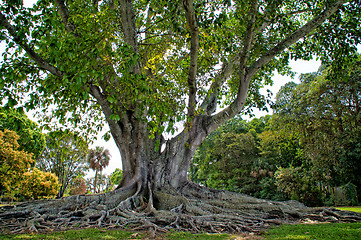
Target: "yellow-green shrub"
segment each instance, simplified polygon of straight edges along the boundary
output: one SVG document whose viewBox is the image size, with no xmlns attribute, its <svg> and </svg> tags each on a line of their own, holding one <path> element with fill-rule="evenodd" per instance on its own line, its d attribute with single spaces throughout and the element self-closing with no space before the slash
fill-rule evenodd
<svg viewBox="0 0 361 240">
<path fill-rule="evenodd" d="M 59 189 L 58 179 L 55 174 L 48 172 L 44 172 L 36 168 L 35 168 L 30 171 L 23 173 L 23 181 L 20 188 L 20 193 L 24 198 L 29 199 L 46 199 L 55 197 Z"/>
<path fill-rule="evenodd" d="M 16 191 L 21 184 L 21 180 L 24 173 L 30 169 L 31 165 L 34 161 L 32 158 L 32 154 L 27 152 L 18 150 L 19 146 L 18 142 L 19 136 L 13 131 L 5 129 L 4 131 L 0 131 L 0 187 L 0 194 Z"/>
</svg>

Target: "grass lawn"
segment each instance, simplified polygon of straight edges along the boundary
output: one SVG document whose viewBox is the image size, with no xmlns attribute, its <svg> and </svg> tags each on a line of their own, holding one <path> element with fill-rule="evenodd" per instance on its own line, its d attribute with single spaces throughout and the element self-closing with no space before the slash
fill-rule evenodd
<svg viewBox="0 0 361 240">
<path fill-rule="evenodd" d="M 352 211 L 356 212 L 361 213 L 361 206 L 358 206 L 354 207 L 336 207 L 336 209 L 347 211 Z"/>
<path fill-rule="evenodd" d="M 151 237 L 150 234 L 145 232 L 141 233 L 137 233 L 128 231 L 120 230 L 114 230 L 92 229 L 86 229 L 84 230 L 72 230 L 61 232 L 56 232 L 45 234 L 30 234 L 8 235 L 4 235 L 0 234 L 0 240 L 15 240 L 19 239 L 36 240 L 89 240 L 93 239 L 104 240 L 133 239 L 148 239 Z M 174 240 L 214 240 L 222 240 L 233 239 L 227 234 L 196 234 L 181 232 L 170 232 L 170 233 L 161 235 L 155 238 L 150 238 L 159 240 L 163 239 Z"/>
<path fill-rule="evenodd" d="M 274 240 L 288 239 L 297 240 L 311 240 L 315 239 L 320 240 L 361 240 L 361 222 L 356 223 L 332 223 L 310 224 L 284 225 L 276 228 L 272 228 L 263 235 L 262 235 L 265 239 Z"/>
<path fill-rule="evenodd" d="M 277 227 L 271 229 L 260 236 L 251 236 L 247 238 L 224 234 L 195 234 L 180 232 L 172 232 L 157 237 L 156 239 L 181 240 L 221 240 L 234 239 L 232 240 L 251 239 L 279 240 L 283 239 L 301 240 L 311 240 L 315 239 L 320 240 L 357 240 L 361 239 L 361 222 L 357 223 L 334 223 L 312 224 L 284 225 Z M 84 240 L 99 239 L 109 240 L 116 239 L 149 239 L 150 235 L 149 233 L 136 233 L 128 231 L 116 230 L 90 229 L 83 230 L 73 230 L 62 232 L 57 232 L 45 234 L 31 234 L 9 235 L 0 235 L 0 240 L 10 239 L 14 240 L 18 239 L 41 240 L 61 240 L 65 239 L 74 240 L 80 239 Z"/>
</svg>

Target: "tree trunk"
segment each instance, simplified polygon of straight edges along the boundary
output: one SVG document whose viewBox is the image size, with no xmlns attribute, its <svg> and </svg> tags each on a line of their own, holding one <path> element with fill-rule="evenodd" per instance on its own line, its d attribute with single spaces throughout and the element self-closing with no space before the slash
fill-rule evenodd
<svg viewBox="0 0 361 240">
<path fill-rule="evenodd" d="M 94 183 L 93 181 L 94 189 L 94 194 L 98 193 L 97 192 L 97 182 L 98 174 L 98 170 L 95 170 Z"/>
</svg>

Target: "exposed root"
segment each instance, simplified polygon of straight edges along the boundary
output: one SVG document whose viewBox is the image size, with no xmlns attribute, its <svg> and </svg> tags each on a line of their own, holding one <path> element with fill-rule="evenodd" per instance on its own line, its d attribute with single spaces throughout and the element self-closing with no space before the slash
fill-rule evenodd
<svg viewBox="0 0 361 240">
<path fill-rule="evenodd" d="M 211 190 L 192 184 L 190 184 L 180 191 L 170 188 L 165 188 L 160 191 L 151 192 L 148 184 L 148 195 L 145 199 L 138 188 L 134 190 L 126 189 L 118 189 L 111 193 L 96 195 L 82 195 L 47 201 L 36 201 L 24 203 L 14 206 L 8 206 L 0 208 L 0 233 L 39 232 L 91 227 L 126 228 L 136 230 L 146 230 L 154 233 L 168 231 L 172 229 L 183 231 L 218 233 L 223 232 L 231 233 L 250 232 L 256 233 L 270 226 L 285 223 L 295 223 L 305 221 L 340 222 L 350 222 L 361 221 L 361 214 L 329 208 L 309 208 L 296 201 L 278 202 L 258 199 L 245 195 L 222 191 Z"/>
</svg>

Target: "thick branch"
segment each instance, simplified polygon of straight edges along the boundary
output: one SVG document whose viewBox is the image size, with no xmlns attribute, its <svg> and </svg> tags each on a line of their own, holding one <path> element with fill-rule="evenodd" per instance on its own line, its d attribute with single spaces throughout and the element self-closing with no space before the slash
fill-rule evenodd
<svg viewBox="0 0 361 240">
<path fill-rule="evenodd" d="M 133 5 L 131 0 L 120 0 L 121 16 L 122 29 L 124 34 L 124 39 L 126 43 L 127 44 L 133 47 L 133 51 L 138 52 L 137 31 L 135 23 L 135 15 Z"/>
<path fill-rule="evenodd" d="M 121 10 L 121 20 L 125 43 L 132 47 L 134 52 L 137 54 L 139 53 L 138 43 L 137 38 L 137 30 L 135 20 L 136 17 L 134 11 L 133 4 L 131 0 L 120 0 L 119 2 Z M 131 69 L 130 71 L 135 74 L 141 74 L 141 70 L 140 65 L 139 63 L 136 63 Z"/>
<path fill-rule="evenodd" d="M 237 64 L 238 66 L 239 60 L 239 55 L 237 55 L 227 62 L 223 63 L 222 68 L 215 78 L 209 89 L 206 97 L 202 103 L 200 107 L 203 111 L 204 110 L 206 115 L 210 115 L 214 113 L 216 111 L 218 95 L 219 95 L 219 89 L 226 81 L 232 74 L 234 71 Z"/>
<path fill-rule="evenodd" d="M 244 74 L 245 68 L 248 58 L 249 53 L 253 42 L 255 33 L 254 30 L 255 19 L 256 13 L 257 1 L 254 1 L 252 6 L 249 12 L 249 16 L 251 16 L 251 18 L 249 22 L 248 23 L 244 41 L 244 45 L 242 50 L 240 54 L 240 67 L 241 69 L 240 74 Z"/>
<path fill-rule="evenodd" d="M 268 51 L 265 55 L 256 61 L 249 69 L 248 74 L 253 75 L 262 67 L 268 63 L 276 56 L 284 50 L 290 46 L 295 43 L 300 39 L 308 34 L 314 30 L 325 21 L 325 20 L 339 9 L 346 0 L 339 0 L 329 5 L 329 7 L 325 9 L 322 13 L 318 15 L 308 22 L 303 26 L 294 32 L 274 47 Z"/>
<path fill-rule="evenodd" d="M 228 120 L 234 117 L 243 109 L 247 96 L 247 94 L 251 78 L 251 76 L 247 75 L 248 76 L 242 75 L 244 76 L 240 76 L 240 82 L 236 99 L 226 108 L 212 117 L 208 126 L 207 129 L 208 132 L 211 132 L 217 128 Z"/>
<path fill-rule="evenodd" d="M 212 117 L 211 121 L 208 127 L 208 131 L 211 132 L 226 121 L 232 118 L 242 110 L 246 99 L 250 81 L 252 78 L 261 67 L 265 65 L 269 62 L 277 55 L 282 52 L 282 51 L 296 42 L 301 38 L 305 36 L 311 32 L 324 22 L 325 20 L 339 9 L 345 1 L 343 0 L 338 0 L 332 4 L 319 15 L 315 17 L 299 29 L 286 38 L 262 57 L 254 63 L 251 67 L 247 68 L 245 73 L 240 75 L 240 82 L 236 99 L 226 108 L 222 111 Z"/>
<path fill-rule="evenodd" d="M 54 75 L 60 78 L 62 78 L 64 74 L 64 73 L 59 70 L 55 67 L 50 64 L 38 54 L 27 44 L 25 40 L 20 38 L 17 33 L 15 27 L 11 25 L 4 15 L 0 12 L 0 24 L 6 28 L 9 33 L 13 38 L 14 42 L 16 43 L 23 48 L 30 57 L 36 62 L 39 67 L 43 69 L 48 71 Z"/>
<path fill-rule="evenodd" d="M 111 114 L 112 116 L 112 111 L 110 107 L 109 103 L 106 99 L 106 97 L 102 94 L 100 89 L 97 87 L 93 85 L 90 85 L 90 93 L 96 100 L 97 98 L 97 102 L 102 108 L 102 110 L 108 123 L 111 130 L 111 132 L 114 138 L 119 139 L 122 133 L 122 130 L 115 120 L 110 119 Z"/>
<path fill-rule="evenodd" d="M 56 6 L 63 22 L 65 26 L 65 29 L 69 32 L 73 32 L 75 30 L 75 26 L 67 20 L 69 20 L 69 12 L 65 4 L 64 0 L 54 0 Z"/>
<path fill-rule="evenodd" d="M 196 83 L 197 65 L 199 45 L 199 39 L 197 22 L 194 8 L 193 4 L 193 0 L 184 0 L 183 3 L 186 15 L 187 23 L 189 27 L 191 35 L 190 61 L 189 71 L 188 76 L 188 81 L 187 79 L 189 90 L 188 114 L 190 117 L 194 116 L 196 103 L 196 94 L 197 90 Z"/>
</svg>

